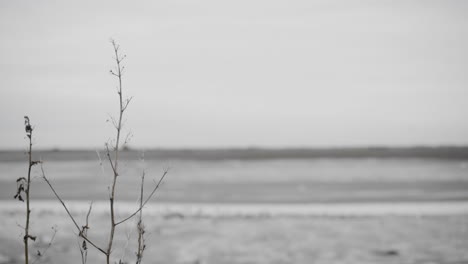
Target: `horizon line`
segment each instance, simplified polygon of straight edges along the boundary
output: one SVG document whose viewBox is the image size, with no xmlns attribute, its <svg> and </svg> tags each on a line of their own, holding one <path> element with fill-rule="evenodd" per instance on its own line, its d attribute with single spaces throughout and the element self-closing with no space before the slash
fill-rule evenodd
<svg viewBox="0 0 468 264">
<path fill-rule="evenodd" d="M 289 150 L 360 150 L 409 149 L 445 149 L 449 148 L 454 149 L 461 149 L 468 148 L 468 144 L 435 144 L 431 145 L 429 144 L 425 145 L 421 144 L 407 145 L 377 145 L 333 146 L 202 146 L 184 147 L 180 146 L 148 147 L 149 148 L 126 146 L 119 148 L 119 151 L 185 151 L 189 150 L 202 151 L 237 150 L 266 150 L 270 151 Z M 34 148 L 34 151 L 58 152 L 61 151 L 94 151 L 105 150 L 104 147 L 46 147 Z M 25 149 L 19 148 L 0 148 L 0 152 L 15 152 L 22 151 Z"/>
</svg>

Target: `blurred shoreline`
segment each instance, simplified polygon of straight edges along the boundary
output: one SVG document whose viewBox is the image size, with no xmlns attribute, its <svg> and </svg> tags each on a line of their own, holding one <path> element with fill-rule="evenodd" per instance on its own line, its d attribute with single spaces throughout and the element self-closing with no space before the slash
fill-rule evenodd
<svg viewBox="0 0 468 264">
<path fill-rule="evenodd" d="M 366 217 L 389 216 L 429 216 L 468 215 L 468 201 L 436 202 L 419 203 L 415 202 L 383 202 L 357 203 L 353 202 L 328 204 L 318 203 L 293 204 L 273 203 L 233 203 L 229 204 L 219 203 L 185 203 L 152 201 L 144 207 L 145 215 L 181 218 L 188 217 L 250 217 L 254 218 L 263 217 Z M 65 212 L 58 200 L 34 200 L 31 205 L 35 213 L 60 214 Z M 0 201 L 0 213 L 22 213 L 25 209 L 16 201 Z M 85 214 L 89 208 L 90 201 L 64 201 L 71 212 Z M 116 209 L 117 214 L 130 214 L 138 208 L 138 202 L 118 201 Z M 109 205 L 107 200 L 93 201 L 93 211 L 102 213 L 106 213 Z"/>
<path fill-rule="evenodd" d="M 379 158 L 377 159 L 394 158 L 404 159 L 409 158 L 455 160 L 468 160 L 468 146 L 444 146 L 430 147 L 416 146 L 414 147 L 360 147 L 338 148 L 227 148 L 223 148 L 163 149 L 147 149 L 149 150 L 124 148 L 121 152 L 121 159 L 126 160 L 138 160 L 143 158 L 147 160 L 239 160 L 258 160 L 281 159 L 307 159 L 334 158 L 339 159 L 343 158 L 364 159 Z M 98 153 L 104 153 L 103 149 L 90 150 L 68 149 L 50 149 L 48 150 L 37 150 L 33 151 L 33 156 L 37 159 L 53 161 L 88 160 L 98 160 Z M 25 150 L 0 150 L 0 162 L 21 162 L 25 160 Z"/>
<path fill-rule="evenodd" d="M 170 167 L 170 172 L 158 194 L 157 200 L 162 202 L 229 203 L 295 203 L 386 202 L 435 202 L 468 201 L 468 157 L 465 158 L 465 148 L 433 148 L 381 149 L 366 149 L 289 149 L 279 150 L 257 149 L 205 150 L 152 150 L 144 153 L 144 163 L 137 159 L 143 155 L 135 150 L 122 151 L 121 176 L 118 186 L 120 192 L 119 199 L 132 202 L 138 193 L 141 173 L 145 171 L 152 180 L 156 180 L 166 168 Z M 65 200 L 105 200 L 108 194 L 105 187 L 109 185 L 110 167 L 104 159 L 104 153 L 98 154 L 92 151 L 34 151 L 34 160 L 43 160 L 45 172 Z M 22 152 L 4 152 L 0 157 L 0 200 L 11 200 L 16 190 L 16 179 L 23 176 L 27 173 L 26 155 Z M 33 199 L 51 199 L 50 188 L 40 179 L 41 173 L 40 168 L 36 166 L 32 170 L 35 186 L 32 191 Z M 153 182 L 148 182 L 145 193 L 149 192 Z M 336 158 L 325 157 L 330 155 Z"/>
</svg>

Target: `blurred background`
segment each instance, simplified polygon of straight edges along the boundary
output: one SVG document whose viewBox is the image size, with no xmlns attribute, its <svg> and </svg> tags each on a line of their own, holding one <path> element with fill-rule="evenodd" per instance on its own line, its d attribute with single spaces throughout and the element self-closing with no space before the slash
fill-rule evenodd
<svg viewBox="0 0 468 264">
<path fill-rule="evenodd" d="M 118 114 L 117 82 L 108 72 L 114 65 L 111 37 L 117 41 L 126 57 L 123 84 L 124 97 L 133 97 L 124 119 L 123 135 L 131 139 L 122 151 L 117 200 L 118 217 L 124 216 L 137 207 L 140 178 L 144 170 L 147 176 L 146 193 L 150 191 L 165 169 L 170 168 L 168 176 L 152 201 L 145 209 L 149 239 L 146 263 L 468 263 L 468 117 L 467 90 L 468 2 L 455 0 L 403 1 L 246 1 L 224 2 L 207 0 L 183 1 L 140 1 L 136 3 L 121 1 L 0 1 L 0 99 L 0 223 L 6 228 L 0 229 L 0 263 L 22 263 L 21 240 L 24 205 L 12 199 L 16 191 L 16 179 L 27 174 L 27 140 L 22 116 L 28 115 L 34 127 L 33 158 L 43 160 L 45 173 L 81 221 L 90 203 L 94 202 L 91 237 L 106 237 L 108 230 L 107 200 L 112 171 L 105 159 L 104 144 L 115 138 L 115 130 L 109 120 Z M 35 166 L 32 193 L 33 220 L 32 229 L 40 239 L 32 246 L 40 250 L 47 246 L 51 226 L 58 226 L 56 241 L 41 263 L 64 263 L 71 259 L 80 260 L 76 239 L 69 221 Z M 134 257 L 135 227 L 133 222 L 123 227 L 117 238 L 115 259 L 131 262 Z M 103 261 L 98 253 L 90 251 L 90 263 Z"/>
</svg>

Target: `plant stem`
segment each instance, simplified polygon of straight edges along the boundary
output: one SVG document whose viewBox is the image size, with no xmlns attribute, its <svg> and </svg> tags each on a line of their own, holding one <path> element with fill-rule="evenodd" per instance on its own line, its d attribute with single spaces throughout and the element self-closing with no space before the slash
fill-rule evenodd
<svg viewBox="0 0 468 264">
<path fill-rule="evenodd" d="M 116 63 L 117 67 L 116 66 L 117 73 L 113 73 L 113 75 L 117 76 L 119 84 L 118 90 L 119 100 L 119 118 L 116 127 L 117 132 L 115 145 L 114 150 L 115 155 L 113 161 L 109 159 L 112 166 L 113 172 L 113 179 L 110 197 L 110 209 L 111 225 L 109 238 L 107 250 L 106 259 L 107 264 L 110 264 L 110 257 L 112 249 L 114 236 L 116 227 L 114 206 L 115 198 L 115 192 L 118 174 L 119 148 L 120 137 L 122 125 L 122 120 L 125 109 L 123 102 L 122 85 L 122 68 L 120 64 L 124 57 L 121 58 L 119 54 L 119 46 L 112 40 L 111 42 L 113 46 L 114 50 Z"/>
<path fill-rule="evenodd" d="M 26 220 L 25 229 L 24 244 L 25 264 L 29 264 L 29 238 L 30 212 L 31 214 L 30 205 L 30 194 L 31 174 L 31 170 L 33 165 L 32 160 L 32 128 L 31 128 L 28 133 L 29 143 L 28 160 L 29 158 L 28 174 L 26 187 L 25 191 L 26 197 Z"/>
<path fill-rule="evenodd" d="M 144 234 L 145 232 L 142 220 L 142 216 L 143 210 L 141 209 L 139 213 L 139 218 L 137 226 L 138 232 L 138 246 L 136 256 L 137 257 L 136 264 L 141 264 L 145 247 L 144 240 Z M 144 183 L 145 177 L 145 171 L 143 171 L 141 180 L 140 197 L 140 208 L 144 207 L 143 206 Z"/>
</svg>

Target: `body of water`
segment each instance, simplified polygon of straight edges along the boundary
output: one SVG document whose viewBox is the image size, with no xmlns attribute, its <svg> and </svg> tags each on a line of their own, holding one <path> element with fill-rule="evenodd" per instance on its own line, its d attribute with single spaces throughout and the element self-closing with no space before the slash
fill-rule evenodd
<svg viewBox="0 0 468 264">
<path fill-rule="evenodd" d="M 419 202 L 468 201 L 468 160 L 406 158 L 320 158 L 318 159 L 222 160 L 194 160 L 186 159 L 137 161 L 133 160 L 124 160 L 120 163 L 121 175 L 118 180 L 117 191 L 119 200 L 133 201 L 137 199 L 141 175 L 144 170 L 146 174 L 146 192 L 148 192 L 162 174 L 165 168 L 170 168 L 169 173 L 154 200 L 163 202 L 178 203 L 332 203 L 361 202 Z M 103 166 L 97 157 L 95 160 L 53 160 L 44 162 L 45 172 L 60 194 L 64 199 L 79 200 L 107 200 L 108 190 L 112 175 L 110 167 L 103 161 Z M 16 178 L 27 176 L 27 162 L 15 161 L 2 161 L 0 165 L 0 200 L 12 200 L 16 190 Z M 33 172 L 34 180 L 32 190 L 33 198 L 41 200 L 54 199 L 53 194 L 41 178 L 39 167 L 34 167 Z"/>
</svg>

